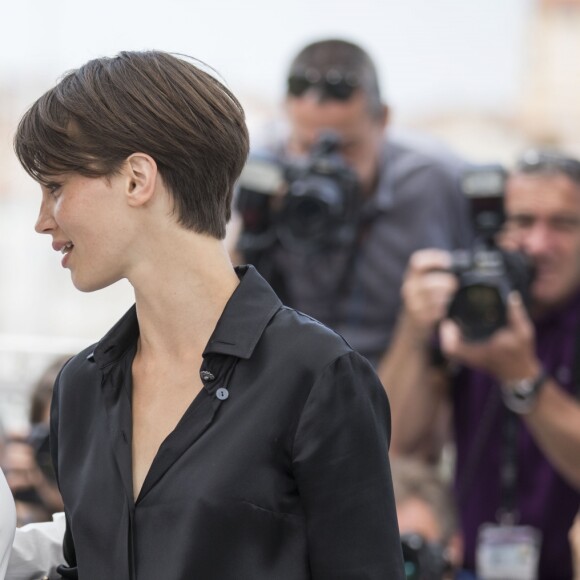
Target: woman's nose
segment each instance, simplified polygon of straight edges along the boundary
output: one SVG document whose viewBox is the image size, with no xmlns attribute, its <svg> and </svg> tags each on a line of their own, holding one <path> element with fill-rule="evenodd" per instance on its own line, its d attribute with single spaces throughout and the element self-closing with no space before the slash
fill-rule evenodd
<svg viewBox="0 0 580 580">
<path fill-rule="evenodd" d="M 49 204 L 47 204 L 43 199 L 40 209 L 39 214 L 35 226 L 35 231 L 38 233 L 50 233 L 54 229 L 55 225 L 54 219 L 50 210 Z"/>
</svg>

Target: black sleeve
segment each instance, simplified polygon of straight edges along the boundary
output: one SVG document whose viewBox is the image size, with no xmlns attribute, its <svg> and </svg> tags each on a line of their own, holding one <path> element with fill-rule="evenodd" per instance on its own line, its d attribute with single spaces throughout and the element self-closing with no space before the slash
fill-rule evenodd
<svg viewBox="0 0 580 580">
<path fill-rule="evenodd" d="M 55 382 L 52 399 L 50 415 L 50 451 L 55 475 L 60 490 L 60 481 L 58 465 L 58 443 L 59 421 L 59 403 L 60 383 L 62 372 L 61 370 Z M 57 572 L 64 578 L 69 579 L 78 579 L 78 573 L 76 561 L 76 556 L 69 518 L 65 508 L 66 528 L 63 543 L 63 551 L 68 566 L 61 565 L 57 568 Z"/>
<path fill-rule="evenodd" d="M 310 566 L 313 580 L 348 580 L 363 578 L 370 580 L 398 580 L 404 578 L 402 554 L 397 522 L 388 454 L 390 434 L 390 409 L 384 389 L 368 361 L 356 353 L 351 352 L 340 357 L 325 369 L 314 385 L 301 415 L 293 446 L 293 464 L 299 492 L 306 516 Z"/>
</svg>

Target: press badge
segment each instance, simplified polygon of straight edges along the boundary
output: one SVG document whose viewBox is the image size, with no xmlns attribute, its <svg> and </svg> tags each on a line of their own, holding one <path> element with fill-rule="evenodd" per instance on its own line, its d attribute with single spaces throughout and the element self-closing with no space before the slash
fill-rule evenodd
<svg viewBox="0 0 580 580">
<path fill-rule="evenodd" d="M 490 524 L 483 524 L 479 529 L 476 553 L 476 561 L 477 577 L 483 580 L 537 580 L 541 538 L 541 532 L 537 529 L 530 526 L 520 526 Z"/>
</svg>

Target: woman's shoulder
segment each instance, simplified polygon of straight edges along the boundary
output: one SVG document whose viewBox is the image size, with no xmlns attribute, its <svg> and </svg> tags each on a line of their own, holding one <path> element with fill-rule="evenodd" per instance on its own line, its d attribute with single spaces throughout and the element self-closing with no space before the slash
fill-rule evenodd
<svg viewBox="0 0 580 580">
<path fill-rule="evenodd" d="M 314 318 L 308 315 L 289 307 L 283 306 L 272 319 L 261 340 L 264 347 L 273 348 L 287 360 L 297 365 L 304 365 L 318 367 L 324 367 L 342 356 L 355 353 L 344 337 Z"/>
<path fill-rule="evenodd" d="M 80 397 L 86 399 L 89 391 L 96 391 L 95 387 L 100 385 L 100 376 L 92 358 L 92 354 L 96 345 L 91 345 L 69 359 L 63 366 L 57 376 L 54 387 L 56 398 L 60 399 L 71 396 L 76 400 Z"/>
<path fill-rule="evenodd" d="M 97 342 L 87 347 L 69 359 L 62 367 L 59 373 L 58 377 L 69 377 L 84 370 L 89 371 L 92 367 L 92 358 Z"/>
</svg>

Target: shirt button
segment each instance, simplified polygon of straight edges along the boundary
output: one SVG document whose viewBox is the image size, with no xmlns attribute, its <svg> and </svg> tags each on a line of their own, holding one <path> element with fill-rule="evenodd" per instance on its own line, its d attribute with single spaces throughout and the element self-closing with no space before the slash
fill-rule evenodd
<svg viewBox="0 0 580 580">
<path fill-rule="evenodd" d="M 229 393 L 228 389 L 224 388 L 220 388 L 216 391 L 216 395 L 218 399 L 223 401 L 224 400 L 228 399 L 229 395 Z"/>
<path fill-rule="evenodd" d="M 215 378 L 215 377 L 211 372 L 204 370 L 200 372 L 201 379 L 205 382 L 213 381 Z"/>
</svg>

